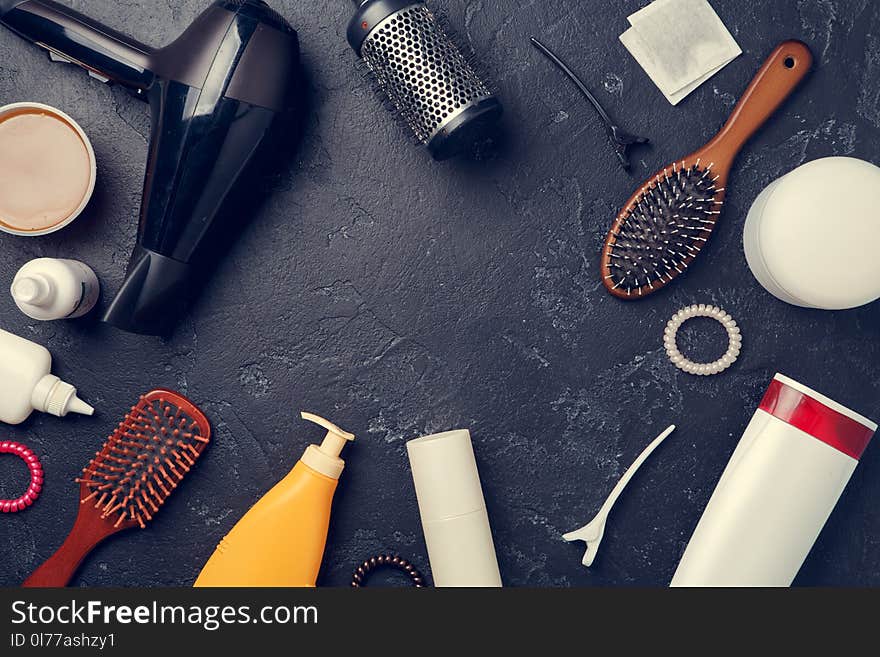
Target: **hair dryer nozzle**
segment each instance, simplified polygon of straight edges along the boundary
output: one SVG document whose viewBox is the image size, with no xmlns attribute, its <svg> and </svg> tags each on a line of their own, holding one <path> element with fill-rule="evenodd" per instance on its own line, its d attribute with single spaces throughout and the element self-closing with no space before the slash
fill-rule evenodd
<svg viewBox="0 0 880 657">
<path fill-rule="evenodd" d="M 128 332 L 149 335 L 168 335 L 189 297 L 193 267 L 141 247 L 136 247 L 124 282 L 101 320 Z"/>
</svg>

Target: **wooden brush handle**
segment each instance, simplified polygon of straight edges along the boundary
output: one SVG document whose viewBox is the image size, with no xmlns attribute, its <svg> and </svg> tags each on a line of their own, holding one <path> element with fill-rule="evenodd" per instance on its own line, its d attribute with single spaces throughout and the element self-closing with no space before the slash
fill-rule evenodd
<svg viewBox="0 0 880 657">
<path fill-rule="evenodd" d="M 22 586 L 27 587 L 65 587 L 83 560 L 94 547 L 110 535 L 129 527 L 126 523 L 115 529 L 110 521 L 100 518 L 100 512 L 90 504 L 84 504 L 80 508 L 76 521 L 70 533 L 57 551 L 31 574 Z"/>
<path fill-rule="evenodd" d="M 808 47 L 800 41 L 790 40 L 779 45 L 764 63 L 737 104 L 728 120 L 717 135 L 699 152 L 704 160 L 715 162 L 723 168 L 727 168 L 750 137 L 761 127 L 792 92 L 812 67 L 813 57 Z"/>
</svg>

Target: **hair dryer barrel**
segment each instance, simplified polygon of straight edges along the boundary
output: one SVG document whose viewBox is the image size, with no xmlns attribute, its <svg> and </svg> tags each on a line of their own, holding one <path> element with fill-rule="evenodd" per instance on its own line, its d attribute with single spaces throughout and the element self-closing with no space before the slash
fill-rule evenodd
<svg viewBox="0 0 880 657">
<path fill-rule="evenodd" d="M 79 12 L 50 0 L 0 0 L 0 22 L 23 37 L 47 49 L 54 60 L 78 65 L 86 69 L 92 76 L 102 80 L 116 82 L 137 91 L 144 91 L 152 84 L 153 78 L 151 57 L 154 52 L 151 48 L 100 24 Z"/>
</svg>

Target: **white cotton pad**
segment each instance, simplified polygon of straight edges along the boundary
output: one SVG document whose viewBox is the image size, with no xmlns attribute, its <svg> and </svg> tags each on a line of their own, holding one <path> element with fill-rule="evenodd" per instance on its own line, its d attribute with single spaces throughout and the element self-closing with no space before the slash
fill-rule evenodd
<svg viewBox="0 0 880 657">
<path fill-rule="evenodd" d="M 706 0 L 657 0 L 629 17 L 632 27 L 620 37 L 622 42 L 671 103 L 675 105 L 725 66 L 742 52 L 734 39 Z"/>
<path fill-rule="evenodd" d="M 620 40 L 640 65 L 647 72 L 652 68 L 651 55 L 647 50 L 644 43 L 634 29 L 631 28 L 621 35 Z M 676 105 L 710 78 L 723 69 L 727 62 L 713 69 L 685 87 L 678 91 L 672 93 L 668 93 L 660 89 L 670 104 Z"/>
</svg>

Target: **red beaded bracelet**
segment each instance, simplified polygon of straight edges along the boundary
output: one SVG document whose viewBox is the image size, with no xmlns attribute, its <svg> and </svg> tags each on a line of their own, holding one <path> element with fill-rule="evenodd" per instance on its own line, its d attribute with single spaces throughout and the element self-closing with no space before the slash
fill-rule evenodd
<svg viewBox="0 0 880 657">
<path fill-rule="evenodd" d="M 13 500 L 0 499 L 0 513 L 13 513 L 24 509 L 32 504 L 39 496 L 43 483 L 43 472 L 40 461 L 34 452 L 23 444 L 11 441 L 0 441 L 0 454 L 7 453 L 18 456 L 25 461 L 31 476 L 31 482 L 26 492 L 18 498 Z"/>
</svg>

